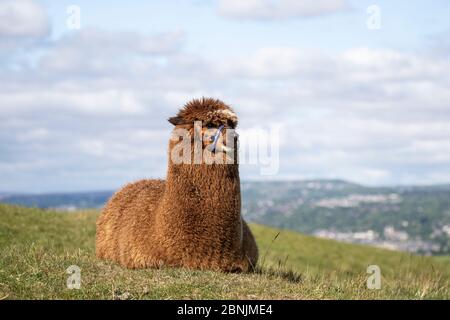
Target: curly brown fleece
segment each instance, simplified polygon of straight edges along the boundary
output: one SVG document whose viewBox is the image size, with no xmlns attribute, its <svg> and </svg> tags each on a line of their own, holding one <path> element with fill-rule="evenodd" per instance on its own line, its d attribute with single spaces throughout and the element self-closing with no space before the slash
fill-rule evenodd
<svg viewBox="0 0 450 320">
<path fill-rule="evenodd" d="M 170 140 L 169 145 L 169 160 L 167 180 L 142 180 L 125 186 L 109 200 L 97 222 L 96 253 L 98 258 L 115 261 L 127 268 L 139 268 L 168 266 L 227 271 L 248 271 L 254 268 L 258 259 L 258 251 L 253 235 L 241 215 L 241 200 L 238 164 L 174 164 L 170 159 L 170 151 L 177 142 Z M 193 121 L 200 120 L 208 126 L 224 124 L 233 128 L 237 125 L 237 118 L 231 108 L 219 100 L 202 98 L 190 102 L 174 117 L 168 120 L 177 127 L 192 126 Z"/>
</svg>

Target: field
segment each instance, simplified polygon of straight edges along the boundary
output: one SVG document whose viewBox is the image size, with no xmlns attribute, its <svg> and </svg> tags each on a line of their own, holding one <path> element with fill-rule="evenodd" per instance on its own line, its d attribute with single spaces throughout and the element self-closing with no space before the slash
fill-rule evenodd
<svg viewBox="0 0 450 320">
<path fill-rule="evenodd" d="M 89 210 L 72 213 L 64 213 L 0 204 L 0 299 L 450 299 L 450 259 L 446 257 L 423 257 L 359 245 L 340 243 L 258 225 L 251 225 L 260 249 L 260 265 L 254 274 L 229 274 L 168 268 L 144 270 L 126 270 L 114 264 L 97 260 L 94 255 L 95 223 L 98 211 Z M 368 276 L 366 270 L 369 265 L 379 265 L 382 274 L 381 289 L 367 289 L 366 282 Z M 81 289 L 68 290 L 66 283 L 68 276 L 66 269 L 73 264 L 81 268 Z"/>
<path fill-rule="evenodd" d="M 368 244 L 417 254 L 450 255 L 450 185 L 373 187 L 369 187 L 341 180 L 300 180 L 296 181 L 242 181 L 242 212 L 247 221 L 335 240 L 340 240 L 352 243 Z M 101 208 L 114 192 L 110 191 L 96 192 L 36 194 L 0 194 L 0 201 L 4 203 L 64 211 L 74 211 L 87 208 Z"/>
</svg>

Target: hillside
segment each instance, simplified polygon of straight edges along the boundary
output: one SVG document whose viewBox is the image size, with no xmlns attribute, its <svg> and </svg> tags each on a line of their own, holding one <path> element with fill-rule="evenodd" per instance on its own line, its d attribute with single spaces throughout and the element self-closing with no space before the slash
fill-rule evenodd
<svg viewBox="0 0 450 320">
<path fill-rule="evenodd" d="M 314 180 L 310 181 L 243 183 L 243 203 L 244 213 L 250 221 L 293 230 L 326 238 L 355 243 L 360 243 L 420 254 L 450 254 L 450 185 L 442 185 L 415 187 L 368 187 L 337 180 Z"/>
<path fill-rule="evenodd" d="M 329 240 L 318 239 L 288 231 L 281 231 L 259 225 L 252 225 L 261 253 L 261 270 L 252 274 L 233 274 L 165 268 L 157 270 L 125 270 L 114 264 L 96 260 L 94 254 L 95 221 L 98 211 L 85 211 L 73 213 L 64 213 L 4 205 L 0 205 L 0 299 L 39 299 L 164 299 L 191 298 L 254 299 L 258 298 L 289 299 L 411 299 L 450 298 L 450 260 L 444 257 L 434 258 L 417 256 L 358 245 L 340 243 Z M 383 278 L 381 290 L 370 290 L 366 288 L 366 267 L 375 264 L 380 267 Z M 66 268 L 74 264 L 81 268 L 81 289 L 69 291 L 66 286 Z"/>
<path fill-rule="evenodd" d="M 340 180 L 310 180 L 306 181 L 270 181 L 262 182 L 242 181 L 242 207 L 244 216 L 248 221 L 341 241 L 366 244 L 420 254 L 450 255 L 450 185 L 444 185 L 413 187 L 368 187 Z M 33 194 L 0 194 L 0 202 L 40 208 L 55 208 L 59 210 L 70 211 L 86 208 L 101 208 L 113 192 L 98 192 L 66 193 L 31 195 Z"/>
</svg>

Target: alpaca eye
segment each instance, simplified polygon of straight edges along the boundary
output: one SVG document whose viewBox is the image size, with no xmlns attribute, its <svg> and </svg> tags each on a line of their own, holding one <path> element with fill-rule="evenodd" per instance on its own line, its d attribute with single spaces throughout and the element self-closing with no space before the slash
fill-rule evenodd
<svg viewBox="0 0 450 320">
<path fill-rule="evenodd" d="M 213 136 L 212 136 L 209 138 L 210 142 L 214 142 L 215 137 Z"/>
</svg>

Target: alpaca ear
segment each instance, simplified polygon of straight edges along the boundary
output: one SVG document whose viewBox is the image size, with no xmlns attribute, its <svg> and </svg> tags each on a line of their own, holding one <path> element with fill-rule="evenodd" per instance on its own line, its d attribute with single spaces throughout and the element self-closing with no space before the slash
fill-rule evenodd
<svg viewBox="0 0 450 320">
<path fill-rule="evenodd" d="M 168 123 L 169 122 L 175 126 L 177 125 L 184 124 L 184 122 L 182 118 L 178 116 L 174 116 L 176 117 L 171 117 L 168 119 Z"/>
</svg>

